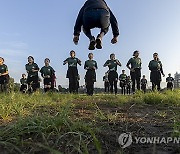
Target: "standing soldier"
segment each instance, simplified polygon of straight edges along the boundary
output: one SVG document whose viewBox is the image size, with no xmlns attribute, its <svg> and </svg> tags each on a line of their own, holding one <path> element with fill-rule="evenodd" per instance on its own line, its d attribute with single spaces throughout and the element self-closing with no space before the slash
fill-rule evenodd
<svg viewBox="0 0 180 154">
<path fill-rule="evenodd" d="M 108 92 L 109 94 L 109 83 L 108 76 L 108 72 L 106 72 L 104 77 L 103 78 L 104 83 L 105 93 Z"/>
<path fill-rule="evenodd" d="M 47 58 L 44 60 L 45 66 L 42 67 L 40 71 L 41 75 L 44 79 L 44 91 L 46 92 L 50 90 L 50 89 L 53 90 L 52 84 L 53 80 L 53 76 L 55 75 L 55 71 L 50 65 L 49 66 L 50 62 L 49 58 Z"/>
<path fill-rule="evenodd" d="M 78 72 L 77 65 L 78 63 L 81 67 L 81 61 L 77 58 L 75 56 L 75 51 L 72 50 L 70 53 L 70 57 L 65 60 L 63 64 L 64 65 L 68 63 L 68 68 L 66 78 L 69 78 L 69 92 L 72 93 L 78 93 Z"/>
<path fill-rule="evenodd" d="M 171 73 L 169 73 L 167 78 L 166 79 L 167 85 L 167 89 L 172 91 L 173 87 L 173 83 L 174 79 L 175 78 L 171 77 Z"/>
<path fill-rule="evenodd" d="M 94 59 L 93 61 L 93 53 L 90 53 L 88 54 L 89 60 L 85 61 L 84 69 L 87 70 L 85 77 L 85 81 L 87 90 L 87 94 L 91 96 L 93 95 L 94 87 L 94 82 L 96 82 L 96 74 L 95 70 L 97 69 L 97 63 Z"/>
<path fill-rule="evenodd" d="M 34 62 L 34 58 L 31 56 L 29 56 L 28 59 L 28 64 L 25 65 L 26 70 L 28 74 L 27 81 L 28 86 L 28 90 L 31 92 L 34 91 L 36 91 L 38 87 L 38 74 L 39 68 L 37 64 L 35 63 Z M 32 91 L 31 90 L 32 88 Z"/>
<path fill-rule="evenodd" d="M 21 92 L 26 93 L 27 89 L 27 81 L 26 74 L 22 74 L 22 78 L 20 80 L 21 85 L 20 90 Z"/>
<path fill-rule="evenodd" d="M 115 54 L 111 54 L 110 56 L 110 60 L 107 60 L 104 65 L 104 67 L 108 66 L 109 67 L 108 76 L 109 81 L 110 85 L 110 92 L 113 93 L 113 88 L 114 86 L 115 94 L 117 94 L 117 85 L 118 79 L 117 66 L 121 66 L 121 64 L 119 60 L 115 59 Z"/>
<path fill-rule="evenodd" d="M 122 70 L 122 74 L 120 74 L 119 79 L 120 81 L 121 93 L 125 95 L 126 93 L 126 85 L 127 75 L 125 74 L 125 70 Z"/>
<path fill-rule="evenodd" d="M 141 80 L 141 91 L 142 89 L 145 94 L 146 91 L 147 84 L 147 80 L 144 74 L 143 77 Z"/>
<path fill-rule="evenodd" d="M 160 91 L 161 87 L 160 89 L 160 84 L 162 80 L 161 75 L 162 73 L 163 77 L 165 76 L 163 71 L 162 64 L 159 58 L 158 57 L 158 53 L 154 53 L 153 56 L 154 59 L 149 62 L 149 70 L 151 71 L 150 76 L 150 80 L 152 83 L 152 90 L 154 91 L 156 86 L 157 86 L 157 90 Z"/>
<path fill-rule="evenodd" d="M 137 89 L 140 90 L 140 86 L 141 72 L 141 67 L 142 61 L 141 63 L 141 58 L 139 58 L 139 51 L 135 50 L 137 51 L 134 51 L 133 55 L 134 57 L 129 59 L 129 60 L 126 66 L 127 66 L 127 67 L 130 71 L 131 78 L 132 82 L 132 92 L 135 93 L 135 84 L 137 85 Z M 131 67 L 129 66 L 130 64 L 131 66 Z"/>
<path fill-rule="evenodd" d="M 4 64 L 4 58 L 0 57 L 0 91 L 2 92 L 6 92 L 7 90 L 7 85 L 9 81 L 9 76 L 8 69 L 7 65 Z"/>
<path fill-rule="evenodd" d="M 126 85 L 127 94 L 130 95 L 131 93 L 131 84 L 132 82 L 130 76 L 127 76 Z"/>
</svg>

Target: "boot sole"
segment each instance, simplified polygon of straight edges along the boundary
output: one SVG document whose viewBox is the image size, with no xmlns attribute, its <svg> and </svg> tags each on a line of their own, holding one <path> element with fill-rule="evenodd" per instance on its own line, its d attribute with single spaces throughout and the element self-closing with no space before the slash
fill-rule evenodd
<svg viewBox="0 0 180 154">
<path fill-rule="evenodd" d="M 98 49 L 102 49 L 102 44 L 101 40 L 97 38 L 96 41 L 96 48 Z"/>
<path fill-rule="evenodd" d="M 91 41 L 88 49 L 91 50 L 95 50 L 95 45 L 96 43 L 94 39 L 93 41 Z"/>
</svg>

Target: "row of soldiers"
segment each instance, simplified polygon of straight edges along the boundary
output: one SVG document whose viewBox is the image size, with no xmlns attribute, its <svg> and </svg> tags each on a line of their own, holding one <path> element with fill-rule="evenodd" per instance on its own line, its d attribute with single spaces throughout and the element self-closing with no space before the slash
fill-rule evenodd
<svg viewBox="0 0 180 154">
<path fill-rule="evenodd" d="M 21 91 L 25 91 L 22 89 L 27 89 L 26 86 L 31 91 L 36 91 L 40 86 L 40 80 L 38 74 L 39 71 L 43 79 L 44 87 L 44 91 L 46 92 L 54 88 L 56 76 L 55 75 L 55 71 L 50 65 L 50 61 L 47 57 L 44 61 L 45 65 L 40 69 L 36 63 L 34 62 L 34 58 L 31 56 L 28 57 L 28 62 L 25 66 L 28 75 L 27 78 L 23 76 L 21 80 Z M 79 75 L 77 65 L 81 66 L 81 62 L 77 57 L 76 59 L 75 51 L 71 51 L 69 56 L 63 63 L 64 65 L 68 64 L 68 68 L 66 77 L 69 79 L 69 93 L 78 93 L 79 83 Z M 136 88 L 138 90 L 145 88 L 140 88 L 141 83 L 141 58 L 139 58 L 139 51 L 134 51 L 133 57 L 129 59 L 126 66 L 130 71 L 130 75 L 127 79 L 132 82 L 128 89 L 132 89 L 132 93 L 134 93 Z M 85 80 L 87 92 L 88 95 L 93 95 L 94 88 L 94 84 L 96 81 L 96 70 L 98 69 L 97 62 L 93 58 L 93 53 L 89 53 L 88 56 L 89 60 L 85 61 L 84 68 L 86 71 Z M 117 85 L 118 79 L 117 66 L 122 66 L 119 60 L 115 58 L 115 54 L 111 54 L 110 59 L 105 62 L 104 67 L 109 67 L 108 74 L 108 79 L 110 87 L 110 92 L 117 94 Z M 152 90 L 155 90 L 156 86 L 158 90 L 160 90 L 161 74 L 164 76 L 163 70 L 162 68 L 162 64 L 158 57 L 158 53 L 154 53 L 153 56 L 154 59 L 149 62 L 149 70 L 151 71 L 150 76 L 150 80 L 152 83 Z M 5 88 L 8 80 L 9 75 L 7 66 L 4 63 L 4 59 L 0 56 L 0 81 L 1 89 Z M 122 79 L 125 73 L 123 70 L 120 79 L 120 84 L 123 90 L 125 85 Z M 173 78 L 169 76 L 167 79 L 168 81 L 168 87 L 172 87 Z M 148 83 L 144 79 L 144 83 Z"/>
<path fill-rule="evenodd" d="M 125 95 L 126 94 L 131 94 L 132 81 L 130 76 L 126 75 L 125 70 L 122 70 L 122 74 L 120 74 L 119 78 L 115 80 L 119 80 L 119 85 L 121 89 L 121 94 Z M 109 81 L 108 76 L 108 72 L 106 72 L 103 78 L 104 84 L 104 92 L 107 93 L 111 92 L 112 94 L 112 88 L 111 90 Z M 144 74 L 141 80 L 140 79 L 141 90 L 145 93 L 146 93 L 148 84 L 148 82 L 145 75 Z M 166 77 L 167 86 L 167 90 L 172 90 L 174 85 L 173 83 L 174 79 L 175 78 L 171 77 L 171 75 L 169 72 L 167 79 Z"/>
</svg>

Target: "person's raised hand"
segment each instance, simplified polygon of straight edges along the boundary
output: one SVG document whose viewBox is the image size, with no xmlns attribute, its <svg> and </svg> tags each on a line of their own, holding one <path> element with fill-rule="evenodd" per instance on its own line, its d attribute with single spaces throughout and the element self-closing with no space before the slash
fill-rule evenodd
<svg viewBox="0 0 180 154">
<path fill-rule="evenodd" d="M 75 45 L 77 45 L 79 40 L 79 36 L 74 36 L 73 41 Z"/>
<path fill-rule="evenodd" d="M 118 42 L 118 38 L 116 37 L 114 37 L 111 41 L 112 44 L 114 44 Z"/>
</svg>

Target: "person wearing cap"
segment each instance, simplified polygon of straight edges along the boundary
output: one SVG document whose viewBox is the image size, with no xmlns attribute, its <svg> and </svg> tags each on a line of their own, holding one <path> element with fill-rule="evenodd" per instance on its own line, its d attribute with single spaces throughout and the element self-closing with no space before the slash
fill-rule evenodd
<svg viewBox="0 0 180 154">
<path fill-rule="evenodd" d="M 145 75 L 143 75 L 143 78 L 141 80 L 141 89 L 145 94 L 146 92 L 147 84 L 147 80 Z"/>
<path fill-rule="evenodd" d="M 97 64 L 98 63 L 94 60 L 93 59 L 93 53 L 89 53 L 88 56 L 89 60 L 85 61 L 84 68 L 86 70 L 87 70 L 85 77 L 86 88 L 87 90 L 87 95 L 88 95 L 92 96 L 94 91 L 94 82 L 96 82 L 96 72 L 94 72 L 98 69 Z"/>
<path fill-rule="evenodd" d="M 131 78 L 132 82 L 132 92 L 135 93 L 135 87 L 137 87 L 137 90 L 140 90 L 140 86 L 141 72 L 141 64 L 142 66 L 141 58 L 139 58 L 139 51 L 136 50 L 135 52 L 134 50 L 133 57 L 129 59 L 129 62 L 128 60 L 126 67 L 127 65 L 127 67 L 130 71 Z"/>
<path fill-rule="evenodd" d="M 171 77 L 171 73 L 169 73 L 167 79 L 166 77 L 167 86 L 167 90 L 171 90 L 172 91 L 174 85 L 173 84 L 174 79 L 175 78 Z"/>
<path fill-rule="evenodd" d="M 53 80 L 53 76 L 55 75 L 55 71 L 50 65 L 50 60 L 51 59 L 47 58 L 44 60 L 45 66 L 42 67 L 40 71 L 41 75 L 44 80 L 44 92 L 46 92 L 50 90 L 53 90 L 52 84 Z"/>
<path fill-rule="evenodd" d="M 103 76 L 104 85 L 104 89 L 105 93 L 108 92 L 109 94 L 109 85 L 108 72 L 106 72 L 104 78 Z"/>
<path fill-rule="evenodd" d="M 115 54 L 113 52 L 110 56 L 110 60 L 107 60 L 103 66 L 105 67 L 108 66 L 109 68 L 108 73 L 108 77 L 110 85 L 110 91 L 112 94 L 114 90 L 116 95 L 117 93 L 117 85 L 118 79 L 117 66 L 121 66 L 121 64 L 119 60 L 115 58 Z"/>
<path fill-rule="evenodd" d="M 150 75 L 150 80 L 152 83 L 152 90 L 154 91 L 157 86 L 157 90 L 160 91 L 161 87 L 160 86 L 162 79 L 161 74 L 162 74 L 164 78 L 165 76 L 165 75 L 163 71 L 162 64 L 159 58 L 158 57 L 158 53 L 154 53 L 153 56 L 153 61 L 152 59 L 149 63 L 149 67 L 148 65 L 150 72 L 151 70 Z"/>
<path fill-rule="evenodd" d="M 79 76 L 77 66 L 78 65 L 82 66 L 81 65 L 81 61 L 77 58 L 75 57 L 76 55 L 75 51 L 71 50 L 73 51 L 70 51 L 70 57 L 65 60 L 64 59 L 63 65 L 64 65 L 68 64 L 68 68 L 66 78 L 70 79 L 69 80 L 69 92 L 72 93 L 78 93 L 78 84 L 79 80 L 78 79 Z"/>
<path fill-rule="evenodd" d="M 0 91 L 2 92 L 6 92 L 7 90 L 7 85 L 9 81 L 9 76 L 8 69 L 7 65 L 4 64 L 4 58 L 0 57 Z"/>
<path fill-rule="evenodd" d="M 25 66 L 26 70 L 28 74 L 27 78 L 28 90 L 29 92 L 33 92 L 37 90 L 38 88 L 38 75 L 39 69 L 38 65 L 34 62 L 34 58 L 31 56 L 28 57 L 28 62 Z"/>
<path fill-rule="evenodd" d="M 119 78 L 121 90 L 121 94 L 124 94 L 125 96 L 126 92 L 126 85 L 127 75 L 125 74 L 125 70 L 122 70 L 122 74 L 120 74 Z"/>
<path fill-rule="evenodd" d="M 22 78 L 20 80 L 21 85 L 20 88 L 20 92 L 25 93 L 26 93 L 27 89 L 27 81 L 26 74 L 22 74 Z"/>
<path fill-rule="evenodd" d="M 104 35 L 108 32 L 109 28 L 110 24 L 111 25 L 113 34 L 113 38 L 111 41 L 112 45 L 113 44 L 117 43 L 119 34 L 118 23 L 115 17 L 110 9 L 104 0 L 87 0 L 83 6 L 80 10 L 74 27 L 74 36 L 73 40 L 75 44 L 78 44 L 79 38 L 80 33 L 83 26 L 83 31 L 88 38 L 89 38 L 90 42 L 89 46 L 89 50 L 94 50 L 95 48 L 100 49 L 102 49 L 102 39 Z M 101 29 L 99 34 L 98 34 L 96 40 L 95 38 L 91 33 L 91 29 L 93 29 L 94 28 L 99 28 Z"/>
</svg>

